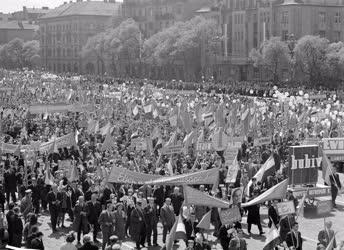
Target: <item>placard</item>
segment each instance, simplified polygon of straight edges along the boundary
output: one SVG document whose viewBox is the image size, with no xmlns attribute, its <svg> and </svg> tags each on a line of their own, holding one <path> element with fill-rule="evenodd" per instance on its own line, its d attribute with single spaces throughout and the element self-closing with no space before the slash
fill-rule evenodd
<svg viewBox="0 0 344 250">
<path fill-rule="evenodd" d="M 318 145 L 319 143 L 319 139 L 317 138 L 311 137 L 313 138 L 306 138 L 302 143 L 302 145 Z"/>
<path fill-rule="evenodd" d="M 58 165 L 58 169 L 62 171 L 69 171 L 71 168 L 72 167 L 71 160 L 61 160 L 63 161 L 59 161 Z"/>
<path fill-rule="evenodd" d="M 322 141 L 322 145 L 323 149 L 327 156 L 328 155 L 344 155 L 344 138 L 323 138 Z"/>
<path fill-rule="evenodd" d="M 332 201 L 330 200 L 319 200 L 317 203 L 317 213 L 318 215 L 330 213 L 332 209 Z"/>
<path fill-rule="evenodd" d="M 254 139 L 254 146 L 256 146 L 269 145 L 271 142 L 271 137 L 261 137 L 263 138 L 258 138 Z"/>
<path fill-rule="evenodd" d="M 288 169 L 289 185 L 316 184 L 318 179 L 318 168 L 320 165 L 323 157 L 319 157 L 318 150 L 318 146 L 308 146 L 302 145 L 304 146 L 293 146 L 289 148 L 289 164 Z"/>
<path fill-rule="evenodd" d="M 293 196 L 298 199 L 300 199 L 303 197 L 304 193 L 306 193 L 308 198 L 312 198 L 329 196 L 331 195 L 329 186 L 325 186 L 327 187 L 314 187 L 298 189 L 293 190 Z"/>
<path fill-rule="evenodd" d="M 232 207 L 234 208 L 225 209 L 220 211 L 220 219 L 222 224 L 225 225 L 226 225 L 237 222 L 237 221 L 241 221 L 241 215 L 238 207 L 236 206 Z"/>
<path fill-rule="evenodd" d="M 285 202 L 281 202 L 276 204 L 277 210 L 279 216 L 282 216 L 295 213 L 295 209 L 294 202 L 292 201 L 287 201 Z"/>
<path fill-rule="evenodd" d="M 229 141 L 228 147 L 232 147 L 241 148 L 242 144 L 244 140 L 245 139 L 241 136 L 237 137 L 231 137 Z"/>
<path fill-rule="evenodd" d="M 181 145 L 176 145 L 172 146 L 164 147 L 162 151 L 163 154 L 168 154 L 166 155 L 173 154 L 178 154 L 182 152 L 183 146 Z"/>
<path fill-rule="evenodd" d="M 317 100 L 326 99 L 327 98 L 326 94 L 316 94 L 312 95 L 309 95 L 309 99 L 312 100 Z"/>
<path fill-rule="evenodd" d="M 211 151 L 213 150 L 212 145 L 212 143 L 210 142 L 198 142 L 196 145 L 196 151 L 198 152 Z"/>
</svg>

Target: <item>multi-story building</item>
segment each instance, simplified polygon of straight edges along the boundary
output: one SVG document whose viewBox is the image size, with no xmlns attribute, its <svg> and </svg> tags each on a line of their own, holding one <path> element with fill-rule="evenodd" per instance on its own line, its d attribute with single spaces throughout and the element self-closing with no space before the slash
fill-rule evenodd
<svg viewBox="0 0 344 250">
<path fill-rule="evenodd" d="M 221 11 L 223 24 L 222 25 L 225 45 L 223 51 L 222 66 L 220 78 L 241 80 L 252 79 L 256 77 L 254 68 L 252 66 L 249 59 L 249 53 L 254 48 L 259 48 L 265 39 L 268 39 L 273 36 L 278 36 L 286 41 L 293 34 L 295 40 L 305 35 L 319 35 L 328 39 L 332 42 L 344 40 L 344 0 L 240 0 L 226 0 Z"/>
<path fill-rule="evenodd" d="M 195 16 L 195 11 L 205 6 L 208 6 L 213 0 L 123 0 L 122 8 L 123 12 L 123 16 L 126 18 L 133 18 L 139 25 L 144 37 L 148 37 L 167 27 L 172 26 L 175 22 L 187 20 Z"/>
<path fill-rule="evenodd" d="M 33 25 L 26 22 L 10 21 L 0 21 L 0 44 L 4 44 L 16 38 L 17 38 L 21 39 L 25 41 L 34 40 L 34 39 L 39 28 L 38 25 Z"/>
<path fill-rule="evenodd" d="M 46 69 L 56 72 L 96 73 L 101 75 L 106 70 L 97 58 L 82 58 L 80 54 L 82 48 L 86 43 L 89 38 L 105 30 L 106 26 L 110 23 L 112 19 L 121 15 L 121 4 L 111 0 L 97 1 L 87 1 L 77 0 L 77 2 L 66 3 L 50 11 L 39 19 L 40 32 L 41 54 L 42 62 Z"/>
</svg>

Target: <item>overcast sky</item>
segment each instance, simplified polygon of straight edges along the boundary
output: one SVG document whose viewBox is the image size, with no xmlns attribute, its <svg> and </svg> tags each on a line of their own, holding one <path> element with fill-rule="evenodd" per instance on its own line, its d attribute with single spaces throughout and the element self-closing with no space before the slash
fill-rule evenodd
<svg viewBox="0 0 344 250">
<path fill-rule="evenodd" d="M 68 2 L 71 0 L 0 0 L 0 12 L 5 13 L 10 13 L 16 11 L 22 10 L 22 7 L 25 6 L 29 8 L 36 7 L 36 8 L 40 8 L 44 6 L 46 6 L 50 8 L 54 8 L 60 5 L 64 2 Z M 77 0 L 73 0 L 74 3 Z M 97 0 L 100 1 L 102 0 Z M 120 2 L 122 1 L 117 1 Z"/>
</svg>

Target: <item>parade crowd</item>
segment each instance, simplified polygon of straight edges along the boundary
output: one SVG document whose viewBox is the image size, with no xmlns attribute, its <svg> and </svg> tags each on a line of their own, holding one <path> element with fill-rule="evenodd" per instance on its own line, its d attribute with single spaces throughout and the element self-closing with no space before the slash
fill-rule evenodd
<svg viewBox="0 0 344 250">
<path fill-rule="evenodd" d="M 0 249 L 10 246 L 45 250 L 38 220 L 39 216 L 50 216 L 52 234 L 66 232 L 64 245 L 56 247 L 61 250 L 88 249 L 122 249 L 122 244 L 128 240 L 135 241 L 136 249 L 159 246 L 158 238 L 162 237 L 161 249 L 169 249 L 169 238 L 175 224 L 181 219 L 185 229 L 185 235 L 178 241 L 188 249 L 211 249 L 214 244 L 219 243 L 223 249 L 254 249 L 244 239 L 258 233 L 258 237 L 264 237 L 260 207 L 266 206 L 268 210 L 268 228 L 277 227 L 279 231 L 279 242 L 271 249 L 302 249 L 303 241 L 297 223 L 298 212 L 280 217 L 275 209 L 278 199 L 246 207 L 240 205 L 252 200 L 287 178 L 289 146 L 298 145 L 308 138 L 339 137 L 343 132 L 341 127 L 344 114 L 340 110 L 341 104 L 334 92 L 319 91 L 302 89 L 279 89 L 270 84 L 241 84 L 223 85 L 140 80 L 133 80 L 55 75 L 42 72 L 0 70 L 0 140 L 1 144 L 0 227 Z M 125 182 L 115 183 L 108 180 L 113 168 L 122 168 L 135 172 L 165 177 L 182 175 L 215 168 L 219 168 L 219 182 L 214 185 L 205 184 L 193 185 L 195 189 L 229 203 L 229 208 L 238 207 L 241 216 L 248 220 L 223 224 L 220 217 L 220 209 L 215 207 L 185 204 L 184 185 L 159 185 Z M 221 138 L 243 137 L 234 159 L 239 166 L 233 178 L 227 173 L 230 162 L 226 161 L 225 148 L 211 149 L 200 151 L 196 150 L 196 143 L 212 141 L 220 133 Z M 335 242 L 331 221 L 327 221 L 323 230 L 319 232 L 317 249 L 325 249 L 332 241 L 333 249 L 344 249 L 343 242 Z M 334 208 L 337 194 L 342 187 L 336 169 L 341 170 L 341 163 L 336 163 L 329 184 Z M 274 162 L 272 171 L 259 178 L 255 177 L 260 168 L 270 160 Z M 163 154 L 165 146 L 183 145 L 182 152 L 170 155 Z M 287 189 L 286 200 L 294 201 L 295 211 L 299 211 L 300 201 L 293 196 L 293 189 Z M 199 222 L 209 213 L 212 230 L 199 227 Z M 256 145 L 254 138 L 271 137 L 269 144 Z M 324 100 L 311 100 L 310 96 L 325 94 Z M 73 222 L 71 228 L 66 228 L 66 220 Z M 60 138 L 66 138 L 67 142 L 60 143 Z M 215 240 L 207 239 L 210 234 Z M 161 228 L 162 236 L 157 233 Z"/>
</svg>

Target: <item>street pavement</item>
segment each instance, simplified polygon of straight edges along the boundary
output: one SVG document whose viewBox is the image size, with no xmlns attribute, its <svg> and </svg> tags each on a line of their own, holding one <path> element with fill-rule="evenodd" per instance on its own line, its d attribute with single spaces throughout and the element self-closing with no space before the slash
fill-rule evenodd
<svg viewBox="0 0 344 250">
<path fill-rule="evenodd" d="M 298 218 L 299 225 L 299 229 L 304 239 L 303 250 L 312 250 L 316 249 L 317 237 L 319 231 L 323 229 L 324 225 L 324 217 L 316 215 L 316 213 L 311 211 L 305 210 L 305 217 Z M 50 219 L 48 214 L 45 214 L 39 217 L 40 229 L 44 234 L 43 240 L 46 250 L 52 250 L 59 249 L 61 245 L 65 242 L 65 236 L 70 230 L 71 223 L 69 220 L 64 224 L 68 227 L 65 229 L 61 229 L 58 233 L 52 234 L 52 231 L 50 227 Z M 325 219 L 333 221 L 333 229 L 337 234 L 336 238 L 338 243 L 342 240 L 344 240 L 344 195 L 337 198 L 337 208 L 332 210 Z M 247 234 L 246 217 L 243 217 L 243 229 L 244 233 L 243 235 L 248 245 L 248 250 L 258 250 L 263 249 L 265 242 L 265 236 L 259 236 L 259 232 L 257 227 L 253 226 L 252 231 L 252 235 L 250 238 Z M 267 208 L 263 206 L 261 208 L 261 216 L 263 228 L 266 233 L 268 232 L 267 223 L 268 223 Z M 124 250 L 134 249 L 135 243 L 128 240 L 123 243 L 122 248 Z M 215 243 L 212 249 L 222 249 L 220 244 L 216 244 L 214 236 L 207 235 L 208 240 Z M 158 229 L 158 242 L 162 247 L 162 228 L 159 222 Z M 185 244 L 181 241 L 179 245 L 175 245 L 173 249 L 185 249 Z M 161 248 L 159 247 L 152 247 L 148 249 L 156 250 Z M 321 176 L 319 172 L 319 182 L 322 183 Z M 344 181 L 344 175 L 341 175 L 341 180 Z M 100 236 L 98 240 L 102 240 Z M 148 248 L 143 248 L 144 250 Z"/>
</svg>

